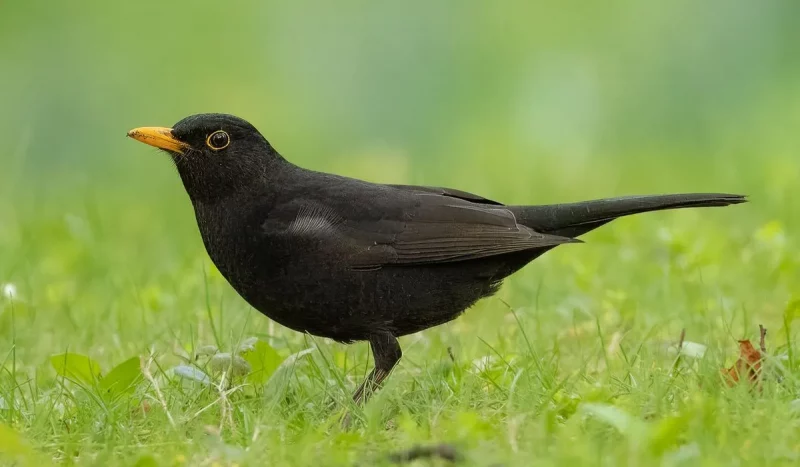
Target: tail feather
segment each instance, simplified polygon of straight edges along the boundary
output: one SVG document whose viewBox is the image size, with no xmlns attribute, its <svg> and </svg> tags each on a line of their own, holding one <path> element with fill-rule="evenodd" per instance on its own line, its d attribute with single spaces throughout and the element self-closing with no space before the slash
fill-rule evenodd
<svg viewBox="0 0 800 467">
<path fill-rule="evenodd" d="M 647 212 L 674 209 L 701 207 L 718 207 L 747 202 L 744 195 L 712 194 L 689 194 L 632 196 L 553 205 L 527 206 L 513 206 L 509 207 L 516 216 L 519 223 L 543 233 L 573 238 L 577 237 L 620 217 Z"/>
</svg>

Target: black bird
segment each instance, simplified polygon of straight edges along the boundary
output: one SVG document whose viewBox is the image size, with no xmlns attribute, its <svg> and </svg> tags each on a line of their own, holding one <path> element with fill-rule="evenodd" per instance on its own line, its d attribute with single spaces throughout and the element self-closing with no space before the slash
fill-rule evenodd
<svg viewBox="0 0 800 467">
<path fill-rule="evenodd" d="M 127 136 L 170 153 L 193 206 L 201 236 L 210 258 L 232 287 L 255 309 L 288 328 L 345 343 L 369 340 L 376 367 L 356 391 L 353 399 L 359 404 L 382 383 L 402 356 L 397 338 L 451 321 L 480 299 L 492 295 L 505 278 L 549 250 L 561 244 L 578 242 L 577 237 L 617 218 L 637 213 L 678 208 L 724 206 L 745 202 L 745 197 L 731 194 L 685 194 L 624 197 L 555 205 L 509 206 L 467 192 L 439 187 L 378 184 L 301 168 L 285 160 L 251 124 L 234 116 L 222 114 L 203 114 L 186 117 L 171 128 L 151 127 L 132 129 Z"/>
</svg>

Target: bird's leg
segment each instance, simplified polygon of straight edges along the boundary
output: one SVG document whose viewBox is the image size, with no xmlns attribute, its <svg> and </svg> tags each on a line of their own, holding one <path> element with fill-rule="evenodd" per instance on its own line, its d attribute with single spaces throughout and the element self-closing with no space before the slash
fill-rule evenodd
<svg viewBox="0 0 800 467">
<path fill-rule="evenodd" d="M 378 389 L 402 356 L 402 352 L 399 344 L 396 338 L 390 333 L 372 334 L 369 339 L 375 363 L 375 366 L 366 379 L 358 388 L 353 395 L 353 400 L 356 405 L 363 405 L 376 390 Z M 345 414 L 341 425 L 346 429 L 350 427 L 353 415 L 349 412 Z"/>
<path fill-rule="evenodd" d="M 373 392 L 377 390 L 396 364 L 400 360 L 402 353 L 400 346 L 396 338 L 391 333 L 382 333 L 380 334 L 373 334 L 369 339 L 375 363 L 375 367 L 365 380 L 354 393 L 353 398 L 354 402 L 358 405 L 365 403 Z"/>
<path fill-rule="evenodd" d="M 370 336 L 369 340 L 375 362 L 375 367 L 355 392 L 353 398 L 356 405 L 364 404 L 372 393 L 376 391 L 403 355 L 400 346 L 396 338 L 391 333 L 381 333 Z M 347 429 L 351 424 L 351 415 L 348 411 L 342 420 L 342 426 Z"/>
</svg>

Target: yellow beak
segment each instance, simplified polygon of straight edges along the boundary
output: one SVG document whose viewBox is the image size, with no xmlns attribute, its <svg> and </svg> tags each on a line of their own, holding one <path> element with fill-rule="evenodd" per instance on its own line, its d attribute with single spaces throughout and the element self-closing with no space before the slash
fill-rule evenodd
<svg viewBox="0 0 800 467">
<path fill-rule="evenodd" d="M 127 136 L 151 146 L 170 151 L 180 153 L 189 148 L 189 145 L 175 138 L 172 134 L 172 129 L 163 127 L 140 127 L 127 132 Z"/>
</svg>

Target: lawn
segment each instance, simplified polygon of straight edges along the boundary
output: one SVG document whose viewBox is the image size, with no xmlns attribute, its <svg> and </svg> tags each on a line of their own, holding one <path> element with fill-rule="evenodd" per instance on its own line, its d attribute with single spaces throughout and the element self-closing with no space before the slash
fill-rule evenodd
<svg viewBox="0 0 800 467">
<path fill-rule="evenodd" d="M 728 465 L 732 463 L 793 464 L 798 457 L 798 366 L 792 321 L 800 312 L 794 298 L 800 252 L 789 228 L 793 221 L 788 187 L 797 183 L 798 163 L 787 159 L 780 173 L 794 173 L 780 191 L 770 165 L 717 179 L 686 173 L 687 185 L 748 192 L 752 202 L 722 209 L 647 214 L 618 221 L 585 237 L 586 244 L 558 247 L 511 278 L 496 296 L 481 302 L 455 322 L 400 339 L 406 355 L 385 386 L 358 415 L 351 430 L 341 430 L 338 419 L 349 406 L 349 395 L 370 368 L 367 344 L 347 346 L 286 330 L 257 313 L 236 296 L 206 257 L 179 182 L 166 160 L 153 163 L 155 180 L 175 186 L 155 195 L 132 177 L 115 188 L 101 187 L 103 197 L 78 192 L 36 203 L 18 197 L 19 204 L 4 203 L 0 242 L 3 260 L 3 372 L 0 384 L 3 424 L 0 433 L 5 458 L 54 460 L 75 465 L 370 465 L 386 461 L 391 452 L 439 443 L 451 445 L 468 465 L 511 465 L 581 463 L 616 465 Z M 632 162 L 613 191 L 588 179 L 579 190 L 558 178 L 529 190 L 519 182 L 519 194 L 501 182 L 495 193 L 520 201 L 538 191 L 568 200 L 573 192 L 622 194 L 655 180 Z M 720 372 L 738 359 L 738 339 L 750 339 L 758 347 L 760 324 L 768 330 L 762 373 L 756 386 L 746 382 L 729 387 Z M 673 165 L 666 158 L 657 173 L 677 180 L 686 169 L 682 161 Z"/>
<path fill-rule="evenodd" d="M 454 455 L 461 466 L 569 465 L 796 465 L 800 460 L 800 210 L 797 196 L 800 179 L 800 68 L 796 5 L 722 1 L 654 5 L 626 2 L 591 10 L 519 1 L 507 10 L 492 3 L 434 8 L 418 1 L 413 8 L 348 1 L 318 10 L 288 2 L 248 2 L 235 12 L 210 1 L 195 9 L 145 0 L 136 9 L 107 2 L 52 3 L 40 12 L 30 1 L 0 6 L 0 275 L 0 465 L 153 466 L 388 465 L 414 450 Z M 649 213 L 616 221 L 583 237 L 586 243 L 558 246 L 507 280 L 496 296 L 481 301 L 455 321 L 400 340 L 405 355 L 384 386 L 363 409 L 352 405 L 349 397 L 373 365 L 367 343 L 344 345 L 285 329 L 252 309 L 231 289 L 207 257 L 179 178 L 165 155 L 124 137 L 133 126 L 168 126 L 188 114 L 207 111 L 232 112 L 253 122 L 287 158 L 305 167 L 383 182 L 448 186 L 511 204 L 555 203 L 625 195 L 708 191 L 747 194 L 751 202 L 726 208 Z M 760 347 L 760 325 L 767 329 L 757 375 L 732 384 L 725 375 L 740 356 L 740 339 Z M 355 415 L 349 430 L 339 424 L 347 409 Z M 413 465 L 446 465 L 443 459 L 417 459 Z"/>
</svg>

